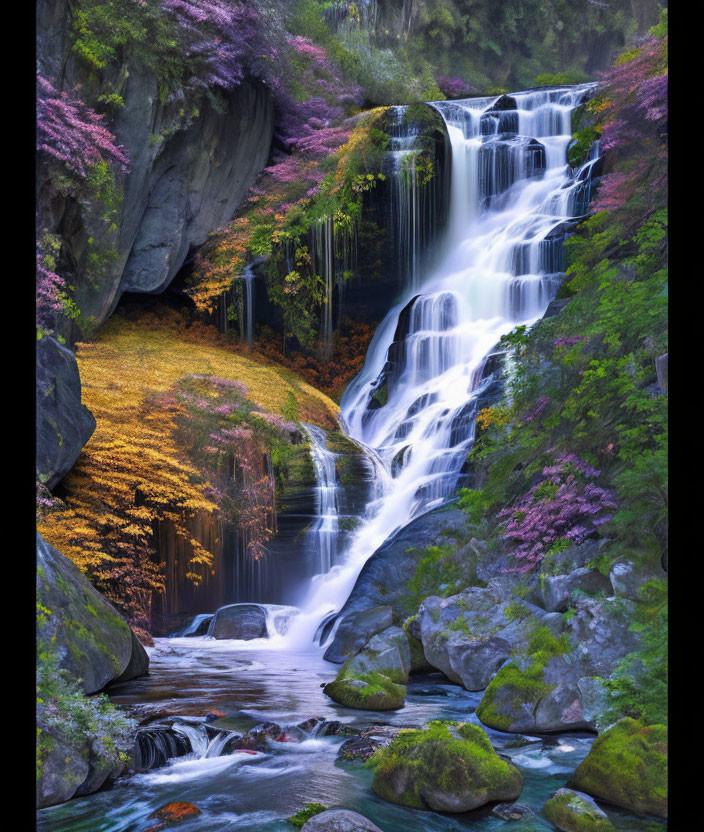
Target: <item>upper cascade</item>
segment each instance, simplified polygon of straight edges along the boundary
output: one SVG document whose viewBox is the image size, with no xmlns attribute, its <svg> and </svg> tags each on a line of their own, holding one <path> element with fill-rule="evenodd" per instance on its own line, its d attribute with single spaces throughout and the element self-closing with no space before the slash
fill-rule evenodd
<svg viewBox="0 0 704 832">
<path fill-rule="evenodd" d="M 588 97 L 595 84 L 520 92 L 509 95 L 432 103 L 445 121 L 452 150 L 450 214 L 443 255 L 438 266 L 423 277 L 406 282 L 405 292 L 380 325 L 368 349 L 365 366 L 343 394 L 340 412 L 348 435 L 369 450 L 381 470 L 376 498 L 367 506 L 367 516 L 350 543 L 344 562 L 315 580 L 303 605 L 304 613 L 292 630 L 300 638 L 311 634 L 324 615 L 344 604 L 363 563 L 384 541 L 418 515 L 442 503 L 461 485 L 461 471 L 474 438 L 476 408 L 491 380 L 487 360 L 500 338 L 521 324 L 530 326 L 542 317 L 560 282 L 557 276 L 563 270 L 562 243 L 571 223 L 587 212 L 599 148 L 594 146 L 587 162 L 576 172 L 565 161 L 571 136 L 571 112 Z"/>
</svg>

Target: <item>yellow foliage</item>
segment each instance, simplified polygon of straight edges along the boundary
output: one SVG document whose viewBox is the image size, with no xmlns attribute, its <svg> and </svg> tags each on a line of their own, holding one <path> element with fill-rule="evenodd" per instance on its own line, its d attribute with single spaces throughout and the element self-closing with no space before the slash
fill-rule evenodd
<svg viewBox="0 0 704 832">
<path fill-rule="evenodd" d="M 83 402 L 96 417 L 96 430 L 63 484 L 62 502 L 39 518 L 38 529 L 45 538 L 89 575 L 129 615 L 145 619 L 152 592 L 164 588 L 151 543 L 158 521 L 171 520 L 178 535 L 191 543 L 190 577 L 197 584 L 213 566 L 213 554 L 194 539 L 186 524 L 197 512 L 213 513 L 217 507 L 206 494 L 208 484 L 174 440 L 175 418 L 181 411 L 175 399 L 167 395 L 181 378 L 191 374 L 207 374 L 244 383 L 249 399 L 264 410 L 280 416 L 293 394 L 302 420 L 330 428 L 337 424 L 338 405 L 289 370 L 219 343 L 213 329 L 193 327 L 193 335 L 169 325 L 168 316 L 151 316 L 133 322 L 113 316 L 92 342 L 77 344 L 76 355 L 81 376 Z M 133 609 L 113 588 L 117 574 L 124 583 L 134 579 L 130 588 L 133 599 L 138 597 L 142 612 Z M 132 573 L 136 559 L 140 564 L 141 582 Z"/>
</svg>

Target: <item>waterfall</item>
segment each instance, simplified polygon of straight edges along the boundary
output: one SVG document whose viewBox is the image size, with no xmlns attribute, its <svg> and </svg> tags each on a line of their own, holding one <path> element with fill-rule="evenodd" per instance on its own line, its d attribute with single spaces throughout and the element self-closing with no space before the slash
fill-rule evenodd
<svg viewBox="0 0 704 832">
<path fill-rule="evenodd" d="M 314 566 L 315 574 L 320 574 L 329 571 L 335 562 L 338 551 L 339 513 L 338 498 L 338 487 L 335 460 L 337 456 L 328 450 L 325 432 L 316 426 L 304 424 L 302 426 L 311 443 L 311 452 L 316 478 L 315 496 L 316 506 L 316 516 L 309 533 L 312 540 L 315 560 Z"/>
<path fill-rule="evenodd" d="M 253 342 L 254 314 L 254 276 L 252 264 L 246 266 L 243 277 L 244 285 L 244 305 L 243 326 L 241 332 L 242 341 L 243 339 L 250 347 Z"/>
<path fill-rule="evenodd" d="M 369 347 L 364 368 L 346 390 L 341 403 L 341 415 L 347 434 L 368 450 L 378 467 L 378 496 L 368 504 L 366 519 L 354 536 L 344 560 L 314 582 L 302 604 L 303 612 L 289 631 L 292 639 L 309 640 L 323 617 L 343 605 L 365 560 L 390 536 L 420 514 L 444 502 L 458 487 L 461 469 L 473 441 L 476 402 L 483 389 L 485 360 L 501 337 L 520 324 L 531 326 L 542 316 L 558 285 L 553 273 L 562 271 L 561 244 L 570 223 L 587 212 L 596 155 L 575 173 L 566 162 L 566 150 L 571 137 L 570 114 L 586 97 L 594 84 L 516 93 L 508 96 L 433 103 L 447 125 L 452 153 L 450 218 L 443 261 L 416 286 L 409 280 L 404 296 L 385 317 Z"/>
</svg>

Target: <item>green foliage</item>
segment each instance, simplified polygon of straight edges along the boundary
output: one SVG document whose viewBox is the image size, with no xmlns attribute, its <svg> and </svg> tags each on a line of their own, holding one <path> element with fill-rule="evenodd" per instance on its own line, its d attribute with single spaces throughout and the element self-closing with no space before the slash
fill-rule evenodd
<svg viewBox="0 0 704 832">
<path fill-rule="evenodd" d="M 667 636 L 668 626 L 667 585 L 662 581 L 650 581 L 642 586 L 640 592 L 642 603 L 637 606 L 635 619 L 630 629 L 638 634 L 642 646 L 639 650 L 628 655 L 619 665 L 610 678 L 603 682 L 610 694 L 608 708 L 602 720 L 607 724 L 625 716 L 643 720 L 648 724 L 658 723 L 667 724 L 668 686 L 667 682 L 668 652 Z"/>
<path fill-rule="evenodd" d="M 185 79 L 185 63 L 177 42 L 175 23 L 162 13 L 160 0 L 145 0 L 138 2 L 131 0 L 80 0 L 74 11 L 73 22 L 73 50 L 81 62 L 94 73 L 98 73 L 111 63 L 125 56 L 129 53 L 147 68 L 156 74 L 162 88 L 173 88 Z M 106 93 L 116 103 L 117 93 Z"/>
<path fill-rule="evenodd" d="M 124 766 L 128 761 L 128 755 L 136 722 L 126 716 L 112 704 L 105 694 L 86 696 L 80 687 L 80 681 L 60 667 L 55 647 L 50 640 L 42 639 L 37 645 L 37 776 L 41 777 L 44 761 L 49 753 L 57 747 L 72 747 L 87 758 L 91 753 L 98 755 L 97 765 Z M 39 627 L 52 612 L 37 604 L 37 622 Z"/>
<path fill-rule="evenodd" d="M 286 819 L 288 823 L 289 823 L 298 829 L 302 828 L 306 821 L 312 817 L 327 810 L 327 808 L 323 804 L 315 803 L 310 803 L 300 810 L 294 815 Z"/>
<path fill-rule="evenodd" d="M 536 76 L 533 83 L 534 87 L 549 87 L 567 85 L 574 85 L 583 83 L 589 80 L 588 75 L 582 71 L 574 71 L 570 72 L 562 72 L 553 74 L 545 73 Z"/>
</svg>

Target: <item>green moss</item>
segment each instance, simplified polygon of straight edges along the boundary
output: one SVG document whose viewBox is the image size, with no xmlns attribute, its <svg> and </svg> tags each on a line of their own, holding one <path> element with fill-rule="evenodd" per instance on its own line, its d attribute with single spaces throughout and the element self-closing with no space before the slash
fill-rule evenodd
<svg viewBox="0 0 704 832">
<path fill-rule="evenodd" d="M 509 731 L 513 723 L 519 716 L 524 705 L 529 704 L 536 705 L 554 689 L 555 685 L 544 683 L 544 669 L 551 657 L 568 653 L 570 648 L 569 637 L 565 634 L 558 638 L 546 627 L 535 627 L 525 652 L 531 658 L 531 662 L 525 669 L 521 669 L 516 662 L 503 666 L 489 684 L 476 711 L 477 717 L 485 724 L 497 730 Z"/>
<path fill-rule="evenodd" d="M 613 832 L 614 828 L 611 822 L 596 811 L 590 803 L 575 793 L 563 793 L 555 796 L 544 805 L 542 813 L 546 819 L 565 832 Z"/>
<path fill-rule="evenodd" d="M 406 687 L 391 680 L 388 675 L 378 672 L 342 675 L 342 670 L 334 681 L 328 684 L 323 688 L 324 693 L 337 702 L 348 707 L 366 710 L 394 710 L 403 706 L 406 694 Z"/>
<path fill-rule="evenodd" d="M 434 795 L 456 795 L 466 799 L 469 793 L 475 807 L 494 799 L 515 799 L 522 789 L 522 777 L 516 769 L 497 755 L 484 731 L 475 724 L 434 721 L 417 730 L 404 730 L 388 747 L 378 749 L 366 763 L 375 770 L 372 787 L 379 796 L 392 802 L 422 810 L 435 802 Z"/>
<path fill-rule="evenodd" d="M 623 718 L 595 740 L 589 753 L 575 771 L 571 783 L 576 788 L 595 796 L 639 813 L 667 818 L 667 751 L 668 731 L 665 725 L 648 725 L 630 718 Z"/>
<path fill-rule="evenodd" d="M 575 169 L 585 163 L 590 148 L 592 144 L 600 135 L 596 128 L 592 126 L 587 126 L 575 133 L 567 149 L 567 158 L 570 165 Z"/>
<path fill-rule="evenodd" d="M 288 823 L 299 829 L 304 825 L 307 820 L 314 816 L 323 812 L 327 809 L 323 804 L 315 803 L 310 803 L 300 810 L 294 815 L 286 819 Z"/>
</svg>

